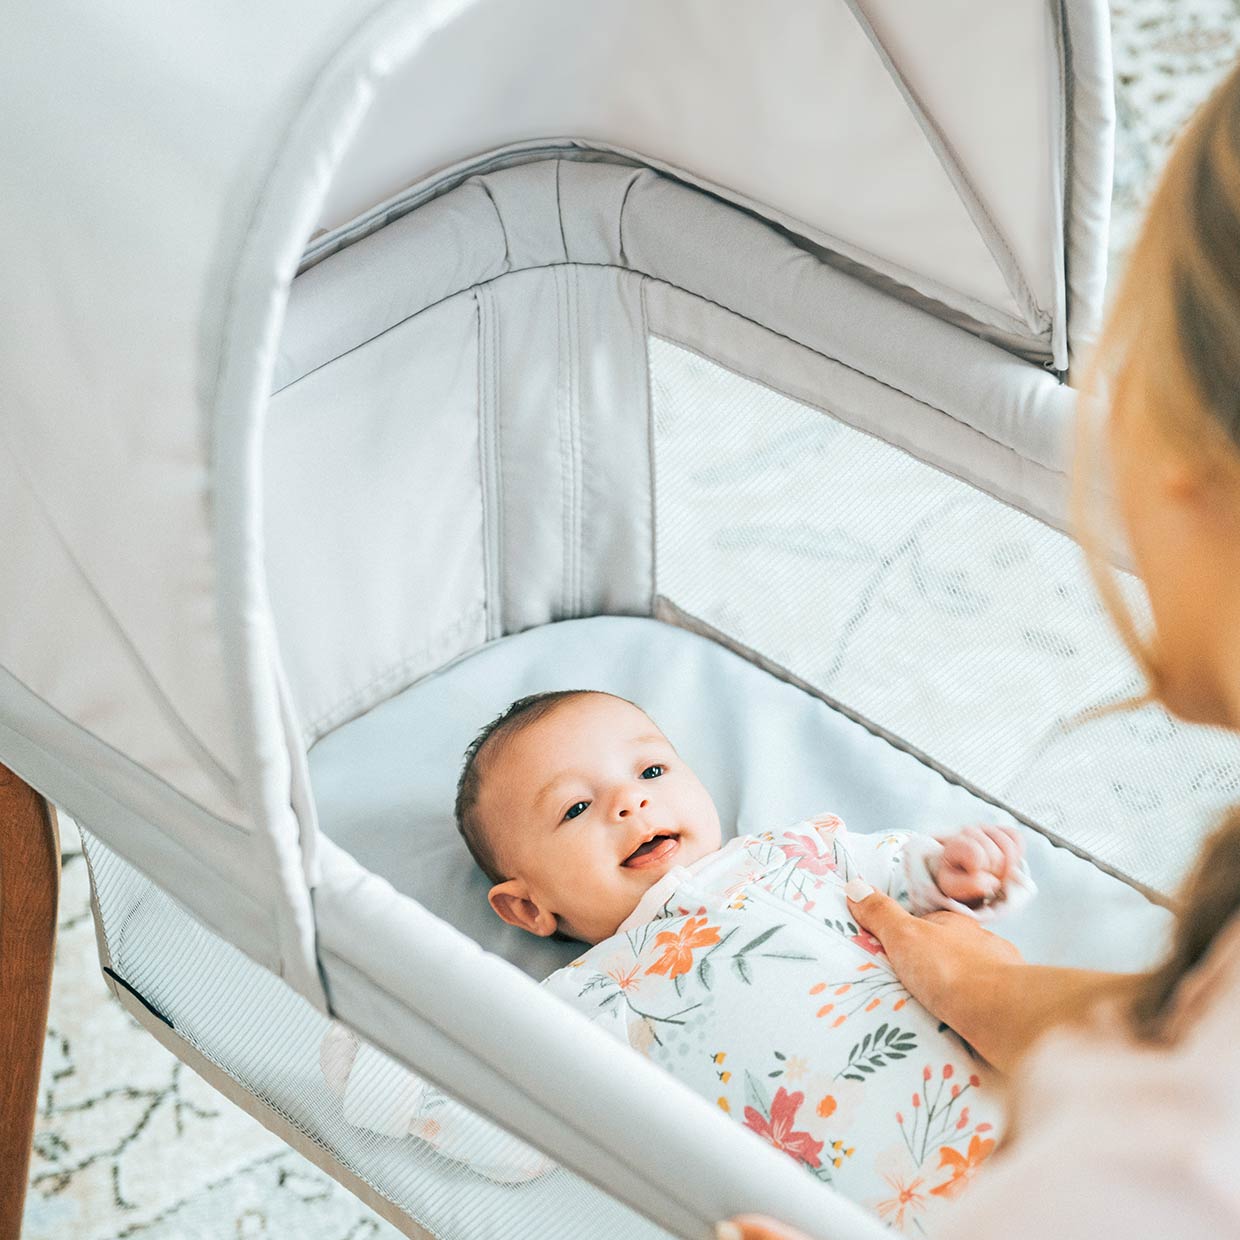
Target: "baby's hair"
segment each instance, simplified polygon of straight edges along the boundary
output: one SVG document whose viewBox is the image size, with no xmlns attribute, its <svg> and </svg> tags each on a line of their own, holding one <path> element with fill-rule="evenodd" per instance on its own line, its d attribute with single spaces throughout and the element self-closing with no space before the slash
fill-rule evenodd
<svg viewBox="0 0 1240 1240">
<path fill-rule="evenodd" d="M 594 693 L 616 697 L 598 690 L 562 690 L 531 694 L 515 700 L 507 709 L 483 728 L 467 748 L 457 788 L 454 812 L 458 828 L 475 862 L 493 884 L 506 880 L 487 835 L 477 806 L 483 781 L 480 759 L 483 753 L 501 745 L 572 699 Z"/>
</svg>

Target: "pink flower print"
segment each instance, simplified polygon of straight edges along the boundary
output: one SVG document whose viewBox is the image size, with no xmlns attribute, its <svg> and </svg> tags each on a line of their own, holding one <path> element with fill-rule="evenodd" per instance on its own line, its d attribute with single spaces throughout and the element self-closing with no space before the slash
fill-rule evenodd
<svg viewBox="0 0 1240 1240">
<path fill-rule="evenodd" d="M 815 841 L 809 835 L 790 835 L 787 842 L 779 845 L 780 849 L 788 859 L 796 862 L 797 867 L 816 875 L 822 875 L 836 870 L 837 866 L 833 860 L 821 854 Z"/>
<path fill-rule="evenodd" d="M 821 1163 L 820 1157 L 824 1142 L 815 1140 L 808 1132 L 793 1131 L 797 1111 L 804 1101 L 804 1093 L 799 1091 L 791 1095 L 781 1086 L 771 1103 L 769 1121 L 752 1107 L 746 1106 L 744 1113 L 744 1125 L 764 1138 L 776 1148 L 812 1168 L 818 1168 Z"/>
<path fill-rule="evenodd" d="M 873 955 L 886 955 L 885 949 L 877 938 L 865 930 L 856 935 L 849 936 L 852 942 Z"/>
</svg>

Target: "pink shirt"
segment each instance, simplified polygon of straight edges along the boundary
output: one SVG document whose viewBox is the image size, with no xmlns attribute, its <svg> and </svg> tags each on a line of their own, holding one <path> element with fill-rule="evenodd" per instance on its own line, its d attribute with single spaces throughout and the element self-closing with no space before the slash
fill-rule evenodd
<svg viewBox="0 0 1240 1240">
<path fill-rule="evenodd" d="M 1135 1043 L 1113 1010 L 1086 1028 L 1054 1031 L 1037 1044 L 1014 1081 L 1012 1142 L 989 1160 L 951 1221 L 950 1240 L 1111 1240 L 1207 1240 L 1240 1235 L 1240 918 L 1233 918 L 1200 966 L 1182 982 L 1175 1003 L 1172 1045 L 1154 1046 Z"/>
</svg>

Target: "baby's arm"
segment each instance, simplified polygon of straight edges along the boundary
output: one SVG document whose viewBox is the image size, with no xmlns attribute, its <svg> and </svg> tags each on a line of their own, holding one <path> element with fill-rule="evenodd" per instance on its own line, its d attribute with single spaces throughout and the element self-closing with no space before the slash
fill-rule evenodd
<svg viewBox="0 0 1240 1240">
<path fill-rule="evenodd" d="M 534 1179 L 553 1169 L 555 1164 L 544 1155 L 445 1094 L 373 1046 L 361 1041 L 344 1025 L 332 1021 L 320 1045 L 320 1063 L 327 1086 L 340 1100 L 344 1119 L 356 1127 L 390 1137 L 417 1136 L 444 1157 L 466 1165 L 479 1174 L 499 1183 L 517 1183 Z"/>
<path fill-rule="evenodd" d="M 857 877 L 908 906 L 916 914 L 948 909 L 988 921 L 1001 910 L 1012 910 L 1037 892 L 1023 859 L 1023 845 L 1018 833 L 1009 828 L 992 826 L 969 827 L 938 837 L 905 832 L 852 835 L 835 815 L 824 815 L 812 821 L 824 843 L 832 846 L 838 871 L 845 880 Z"/>
</svg>

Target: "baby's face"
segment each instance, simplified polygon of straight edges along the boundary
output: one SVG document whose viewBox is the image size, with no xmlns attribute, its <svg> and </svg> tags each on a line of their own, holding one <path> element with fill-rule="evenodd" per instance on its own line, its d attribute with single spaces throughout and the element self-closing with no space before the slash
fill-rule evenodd
<svg viewBox="0 0 1240 1240">
<path fill-rule="evenodd" d="M 672 867 L 690 863 L 721 847 L 719 815 L 708 792 L 649 717 L 628 702 L 601 694 L 588 694 L 568 701 L 506 742 L 486 768 L 478 806 L 499 862 L 512 879 L 491 889 L 491 904 L 505 920 L 542 935 L 558 930 L 591 944 L 612 935 L 649 888 Z"/>
</svg>

